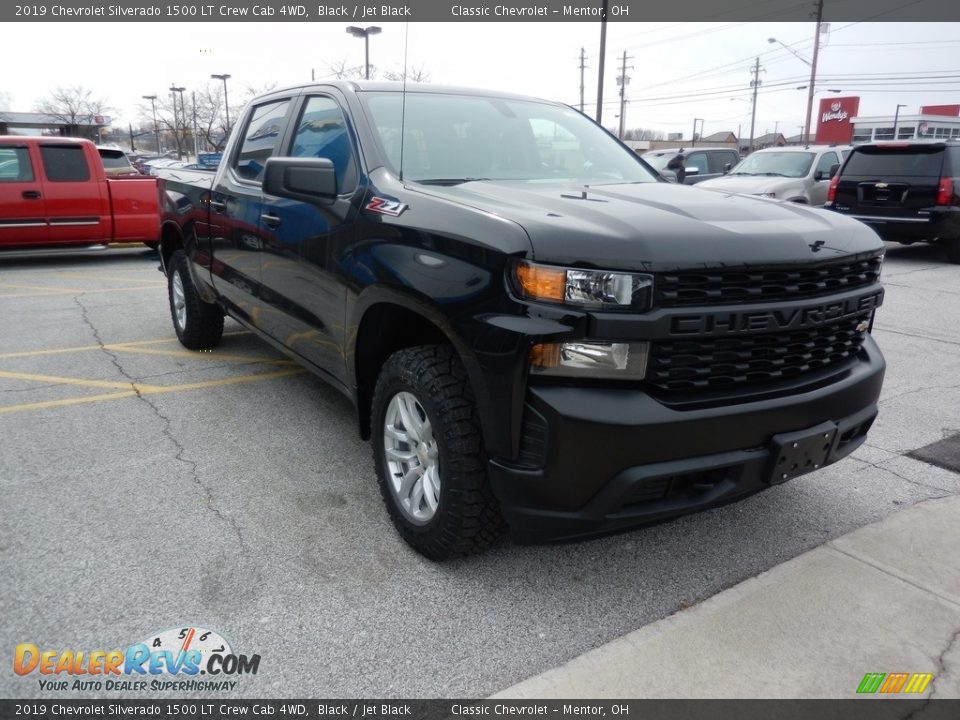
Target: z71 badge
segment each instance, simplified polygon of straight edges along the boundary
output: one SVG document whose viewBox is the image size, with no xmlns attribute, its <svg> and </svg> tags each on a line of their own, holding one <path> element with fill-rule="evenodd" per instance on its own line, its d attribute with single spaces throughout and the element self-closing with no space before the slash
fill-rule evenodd
<svg viewBox="0 0 960 720">
<path fill-rule="evenodd" d="M 382 214 L 393 216 L 399 216 L 408 206 L 404 203 L 374 196 L 365 207 L 368 210 Z"/>
</svg>

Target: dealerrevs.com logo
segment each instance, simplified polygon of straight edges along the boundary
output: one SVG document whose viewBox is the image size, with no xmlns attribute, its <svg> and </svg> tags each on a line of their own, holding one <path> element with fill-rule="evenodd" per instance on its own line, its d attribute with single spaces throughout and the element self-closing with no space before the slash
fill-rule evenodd
<svg viewBox="0 0 960 720">
<path fill-rule="evenodd" d="M 42 691 L 233 691 L 239 682 L 232 677 L 243 675 L 257 675 L 261 656 L 234 653 L 229 643 L 217 632 L 198 627 L 187 626 L 159 632 L 122 650 L 43 649 L 30 642 L 16 645 L 14 656 L 14 672 L 21 677 L 36 677 Z"/>
</svg>

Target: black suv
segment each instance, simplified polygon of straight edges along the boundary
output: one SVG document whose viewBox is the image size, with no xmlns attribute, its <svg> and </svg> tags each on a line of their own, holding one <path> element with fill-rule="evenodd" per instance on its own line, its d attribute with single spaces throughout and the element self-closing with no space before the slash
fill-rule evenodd
<svg viewBox="0 0 960 720">
<path fill-rule="evenodd" d="M 908 244 L 920 241 L 943 243 L 950 263 L 960 263 L 960 144 L 953 142 L 890 142 L 856 146 L 838 174 L 834 176 L 829 189 L 826 208 L 855 217 L 872 227 L 883 239 Z"/>
</svg>

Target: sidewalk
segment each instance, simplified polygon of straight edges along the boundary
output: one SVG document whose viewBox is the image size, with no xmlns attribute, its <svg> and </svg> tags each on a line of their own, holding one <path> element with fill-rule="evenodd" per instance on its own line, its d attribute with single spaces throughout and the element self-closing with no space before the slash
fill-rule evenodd
<svg viewBox="0 0 960 720">
<path fill-rule="evenodd" d="M 502 698 L 851 698 L 866 673 L 932 673 L 934 678 L 923 694 L 902 697 L 960 698 L 960 496 L 925 502 L 834 540 L 676 614 L 620 638 L 495 695 Z"/>
</svg>

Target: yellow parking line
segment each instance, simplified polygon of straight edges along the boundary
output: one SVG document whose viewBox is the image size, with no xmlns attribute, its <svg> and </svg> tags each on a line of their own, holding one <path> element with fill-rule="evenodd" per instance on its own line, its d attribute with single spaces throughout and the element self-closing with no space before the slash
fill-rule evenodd
<svg viewBox="0 0 960 720">
<path fill-rule="evenodd" d="M 85 403 L 89 403 L 135 396 L 137 392 L 131 391 L 93 396 L 76 397 L 67 399 L 47 401 L 17 405 L 7 406 L 0 406 L 0 415 L 24 411 L 44 409 L 52 407 L 61 407 Z"/>
<path fill-rule="evenodd" d="M 141 277 L 116 277 L 104 278 L 100 275 L 89 273 L 71 272 L 69 276 L 71 278 L 94 279 L 107 279 L 112 282 L 143 283 L 145 278 Z M 157 277 L 159 274 L 155 268 L 150 270 L 152 277 Z"/>
<path fill-rule="evenodd" d="M 147 390 L 143 391 L 143 394 L 157 394 L 169 392 L 176 392 L 224 386 L 261 380 L 278 378 L 301 374 L 308 372 L 304 369 L 298 367 L 285 370 L 281 370 L 265 373 L 261 373 L 223 378 L 217 380 L 203 381 L 172 386 L 152 386 Z"/>
<path fill-rule="evenodd" d="M 0 378 L 69 385 L 105 388 L 121 388 L 142 391 L 146 388 L 151 388 L 155 386 L 140 385 L 130 382 L 106 381 L 27 373 L 4 371 L 0 370 Z"/>
<path fill-rule="evenodd" d="M 78 290 L 68 289 L 47 288 L 45 292 L 23 293 L 4 293 L 0 294 L 0 298 L 19 298 L 45 296 L 86 294 L 98 294 L 102 293 L 131 291 L 166 288 L 166 284 L 152 284 L 140 286 L 119 288 L 89 289 L 82 289 Z"/>
<path fill-rule="evenodd" d="M 276 359 L 253 356 L 222 354 L 215 351 L 205 352 L 182 350 L 169 350 L 149 349 L 142 347 L 133 348 L 120 345 L 105 346 L 106 349 L 117 352 L 124 352 L 134 354 L 145 354 L 178 357 L 185 357 L 195 359 L 206 359 L 233 362 L 258 363 L 281 365 L 296 365 L 294 361 L 282 359 Z"/>
<path fill-rule="evenodd" d="M 137 386 L 140 395 L 151 395 L 217 387 L 272 379 L 306 373 L 305 369 L 295 368 L 266 373 L 253 374 L 215 380 L 171 386 Z M 35 410 L 69 406 L 123 398 L 132 397 L 138 394 L 134 389 L 128 391 L 101 395 L 79 397 L 6 406 L 0 406 L 0 415 Z"/>
<path fill-rule="evenodd" d="M 101 345 L 87 345 L 62 348 L 16 352 L 12 353 L 0 354 L 0 359 L 5 359 L 59 354 L 97 350 L 101 349 Z M 118 343 L 102 346 L 106 349 L 111 350 L 137 346 L 178 342 L 177 337 Z M 230 337 L 251 334 L 246 330 L 223 333 L 223 337 Z"/>
<path fill-rule="evenodd" d="M 15 283 L 0 283 L 0 288 L 23 289 L 43 291 L 70 292 L 74 292 L 76 293 L 83 292 L 85 291 L 80 289 L 62 288 L 30 285 Z"/>
</svg>

